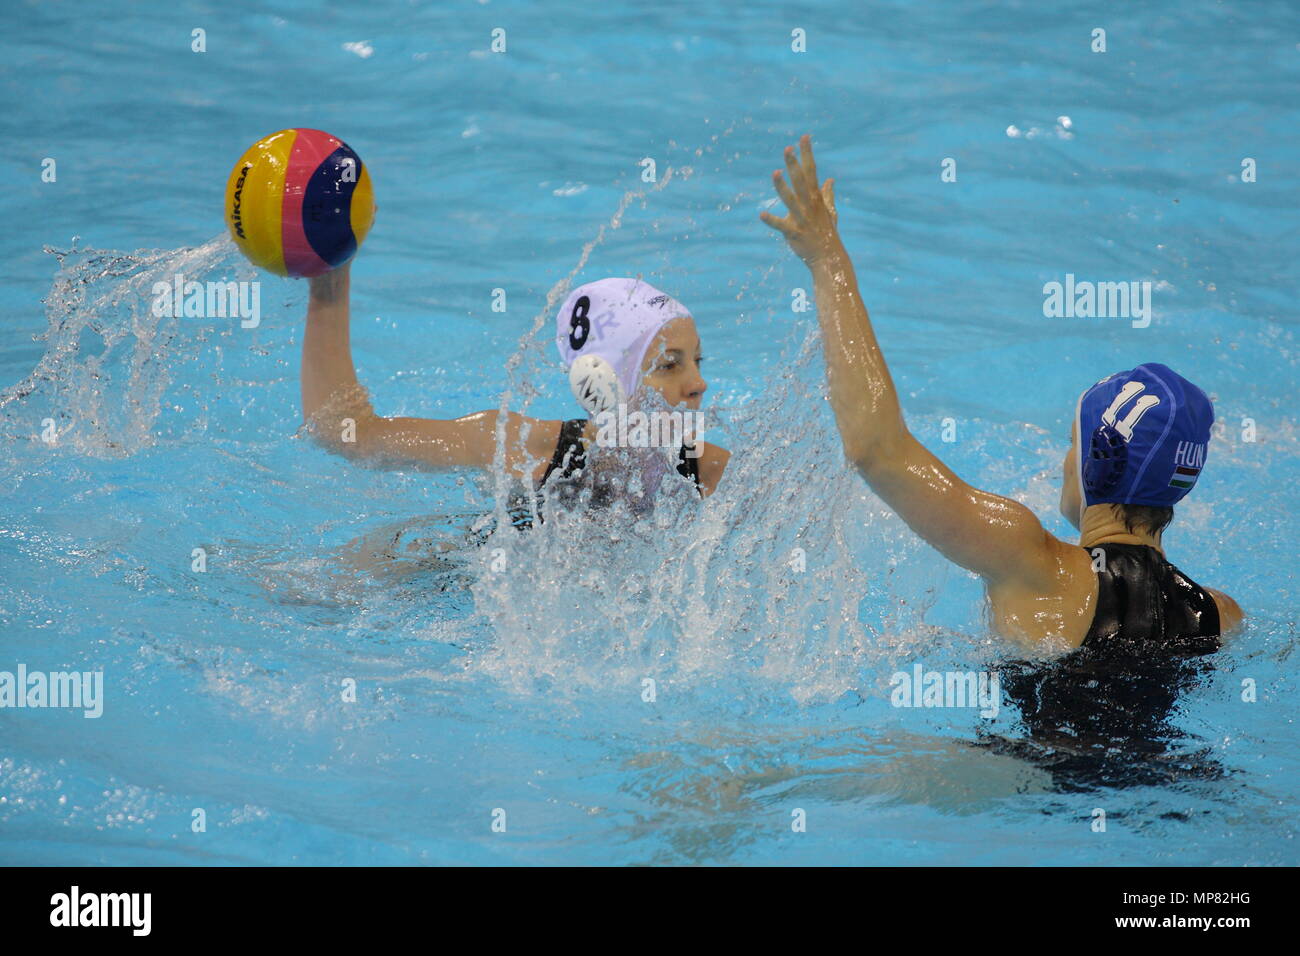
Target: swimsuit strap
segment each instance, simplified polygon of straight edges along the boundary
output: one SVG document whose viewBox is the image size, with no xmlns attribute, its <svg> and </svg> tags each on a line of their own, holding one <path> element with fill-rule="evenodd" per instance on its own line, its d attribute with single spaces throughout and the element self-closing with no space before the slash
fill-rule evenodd
<svg viewBox="0 0 1300 956">
<path fill-rule="evenodd" d="M 699 466 L 700 457 L 688 457 L 687 449 L 684 444 L 679 451 L 679 458 L 676 471 L 683 477 L 691 479 L 698 489 L 700 485 Z"/>
<path fill-rule="evenodd" d="M 545 484 L 553 472 L 559 469 L 562 477 L 568 478 L 575 472 L 584 469 L 586 461 L 586 450 L 583 441 L 583 433 L 586 423 L 585 418 L 563 421 L 552 458 L 539 484 L 539 488 Z"/>
</svg>

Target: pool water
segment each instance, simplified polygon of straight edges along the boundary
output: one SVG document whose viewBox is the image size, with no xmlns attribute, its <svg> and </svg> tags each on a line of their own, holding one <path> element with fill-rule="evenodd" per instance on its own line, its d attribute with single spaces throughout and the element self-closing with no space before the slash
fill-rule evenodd
<svg viewBox="0 0 1300 956">
<path fill-rule="evenodd" d="M 26 3 L 0 39 L 5 284 L 0 292 L 0 669 L 103 671 L 103 716 L 67 709 L 0 709 L 0 862 L 55 864 L 1297 864 L 1300 752 L 1296 745 L 1297 282 L 1300 14 L 1291 4 L 1162 3 L 1123 11 L 1081 4 L 746 4 L 715 13 L 690 3 L 225 6 L 151 0 L 117 9 Z M 1009 698 L 990 719 L 972 709 L 892 707 L 895 671 L 993 671 L 1014 654 L 987 631 L 980 583 L 917 541 L 845 467 L 828 404 L 815 313 L 792 310 L 808 274 L 759 219 L 783 145 L 812 132 L 822 175 L 836 177 L 840 223 L 913 431 L 970 481 L 1025 501 L 1057 535 L 1069 532 L 1055 507 L 1074 400 L 1093 381 L 1146 360 L 1168 363 L 1212 393 L 1220 418 L 1204 475 L 1165 538 L 1170 557 L 1196 580 L 1234 594 L 1251 619 L 1223 652 L 1142 686 L 1108 737 L 1035 733 Z M 253 140 L 289 125 L 323 128 L 345 139 L 369 165 L 380 209 L 353 271 L 353 343 L 360 375 L 381 414 L 450 417 L 503 404 L 546 419 L 578 415 L 550 339 L 554 307 L 571 282 L 639 273 L 692 307 L 704 341 L 710 438 L 734 452 L 720 491 L 705 502 L 669 481 L 649 514 L 556 515 L 530 532 L 469 533 L 506 508 L 507 488 L 487 476 L 369 470 L 330 455 L 299 434 L 298 374 L 306 285 L 251 270 L 224 236 L 220 207 L 228 169 Z M 153 316 L 149 289 L 176 276 L 261 280 L 261 322 Z M 1043 285 L 1066 278 L 1152 283 L 1153 319 L 1045 317 Z"/>
</svg>

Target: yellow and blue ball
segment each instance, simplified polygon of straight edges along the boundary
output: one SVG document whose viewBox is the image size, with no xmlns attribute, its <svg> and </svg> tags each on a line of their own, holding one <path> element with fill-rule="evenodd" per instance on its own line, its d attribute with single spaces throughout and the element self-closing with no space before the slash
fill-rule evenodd
<svg viewBox="0 0 1300 956">
<path fill-rule="evenodd" d="M 227 225 L 237 246 L 253 264 L 280 275 L 307 277 L 320 275 L 346 262 L 360 247 L 373 222 L 375 207 L 371 179 L 357 154 L 339 139 L 319 130 L 301 128 L 278 131 L 254 143 L 235 164 L 227 183 L 225 208 Z"/>
</svg>

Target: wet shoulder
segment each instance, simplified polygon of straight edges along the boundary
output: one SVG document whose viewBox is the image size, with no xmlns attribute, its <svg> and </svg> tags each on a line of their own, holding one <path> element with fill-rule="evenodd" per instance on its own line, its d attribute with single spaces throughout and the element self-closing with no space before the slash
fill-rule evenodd
<svg viewBox="0 0 1300 956">
<path fill-rule="evenodd" d="M 1002 635 L 1028 647 L 1034 647 L 1048 642 L 1063 649 L 1078 648 L 1087 636 L 1097 602 L 1098 582 L 1091 557 L 1083 548 L 1061 541 L 1053 536 L 1051 540 L 1052 569 L 1047 578 L 1032 582 L 1011 582 L 998 586 L 990 586 L 988 594 L 995 629 Z"/>
</svg>

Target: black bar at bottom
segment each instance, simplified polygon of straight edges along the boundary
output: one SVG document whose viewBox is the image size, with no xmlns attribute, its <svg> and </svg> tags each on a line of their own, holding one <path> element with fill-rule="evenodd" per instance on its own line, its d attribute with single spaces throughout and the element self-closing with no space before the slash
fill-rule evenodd
<svg viewBox="0 0 1300 956">
<path fill-rule="evenodd" d="M 990 934 L 1041 932 L 1072 941 L 1156 932 L 1199 933 L 1229 943 L 1251 929 L 1286 927 L 1282 914 L 1294 869 L 935 869 L 735 869 L 665 873 L 642 870 L 619 872 L 456 869 L 452 874 L 417 869 L 239 868 L 167 868 L 111 869 L 10 868 L 0 871 L 8 887 L 0 895 L 0 920 L 7 943 L 31 936 L 136 939 L 207 943 L 291 940 L 295 943 L 375 942 L 377 933 L 453 928 L 492 935 L 515 928 L 535 937 L 565 936 L 592 923 L 626 919 L 634 935 L 704 920 L 734 941 L 752 932 L 760 936 L 785 924 L 795 932 L 820 931 L 848 919 L 862 940 L 899 926 L 923 927 L 925 941 L 991 939 Z"/>
</svg>

